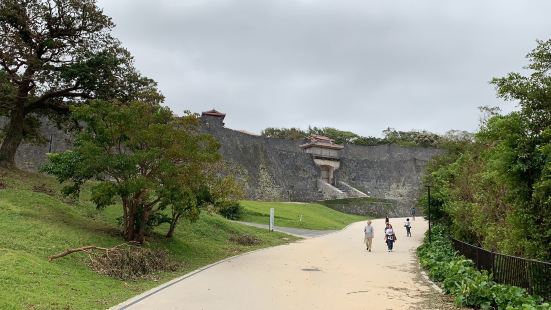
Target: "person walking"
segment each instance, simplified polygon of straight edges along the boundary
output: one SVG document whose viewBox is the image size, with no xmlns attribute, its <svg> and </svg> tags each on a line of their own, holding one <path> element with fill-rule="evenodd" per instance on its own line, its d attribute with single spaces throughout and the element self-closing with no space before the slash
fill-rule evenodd
<svg viewBox="0 0 551 310">
<path fill-rule="evenodd" d="M 415 206 L 413 206 L 410 211 L 411 213 L 412 219 L 415 220 L 416 210 Z"/>
<path fill-rule="evenodd" d="M 407 237 L 411 237 L 411 223 L 409 219 L 410 218 L 407 218 L 405 223 L 404 225 L 405 229 L 406 227 Z"/>
<path fill-rule="evenodd" d="M 366 250 L 370 252 L 371 252 L 372 244 L 372 240 L 374 237 L 374 230 L 370 220 L 369 221 L 368 219 L 367 224 L 364 229 L 364 241 L 366 245 Z"/>
<path fill-rule="evenodd" d="M 385 242 L 387 243 L 388 251 L 388 252 L 392 252 L 393 250 L 393 245 L 394 243 L 397 239 L 392 227 L 393 226 L 389 223 L 388 223 L 385 229 Z"/>
</svg>

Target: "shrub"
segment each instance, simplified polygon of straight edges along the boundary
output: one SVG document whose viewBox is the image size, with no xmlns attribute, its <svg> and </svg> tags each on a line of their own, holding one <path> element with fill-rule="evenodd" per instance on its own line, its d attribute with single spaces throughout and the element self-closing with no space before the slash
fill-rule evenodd
<svg viewBox="0 0 551 310">
<path fill-rule="evenodd" d="M 497 283 L 492 280 L 491 275 L 484 271 L 477 270 L 471 260 L 457 254 L 453 247 L 445 229 L 440 225 L 434 225 L 431 244 L 426 237 L 424 244 L 419 247 L 417 251 L 422 267 L 426 269 L 431 279 L 440 283 L 445 292 L 455 296 L 455 300 L 458 305 L 483 309 L 501 309 L 505 310 L 520 309 L 533 309 L 538 310 L 551 309 L 551 304 L 542 302 L 541 298 L 530 295 L 522 288 Z"/>
<path fill-rule="evenodd" d="M 219 213 L 226 218 L 232 220 L 237 220 L 241 218 L 242 214 L 242 208 L 239 202 L 233 201 L 223 201 L 225 202 L 221 202 L 217 205 Z"/>
</svg>

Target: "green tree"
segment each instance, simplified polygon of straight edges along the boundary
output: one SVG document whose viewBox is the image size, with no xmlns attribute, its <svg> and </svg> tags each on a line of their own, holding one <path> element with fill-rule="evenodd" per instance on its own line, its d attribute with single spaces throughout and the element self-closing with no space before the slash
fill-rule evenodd
<svg viewBox="0 0 551 310">
<path fill-rule="evenodd" d="M 418 131 L 414 130 L 408 131 L 398 131 L 393 128 L 389 127 L 383 131 L 385 138 L 384 138 L 388 143 L 392 143 L 401 145 L 406 146 L 423 146 L 427 147 L 431 146 L 433 147 L 437 146 L 440 142 L 441 138 L 439 135 L 426 131 Z"/>
<path fill-rule="evenodd" d="M 133 61 L 129 52 L 120 46 L 120 42 L 111 36 L 110 32 L 114 25 L 111 20 L 96 5 L 95 0 L 1 0 L 0 8 L 0 89 L 9 89 L 9 96 L 0 96 L 0 115 L 8 118 L 0 150 L 0 166 L 13 167 L 16 150 L 23 140 L 32 140 L 40 135 L 37 130 L 42 117 L 48 117 L 57 121 L 68 114 L 70 105 L 80 103 L 92 98 L 107 99 L 117 98 L 123 102 L 145 97 L 149 100 L 163 100 L 156 90 L 154 81 L 140 76 L 133 67 Z"/>
<path fill-rule="evenodd" d="M 143 242 L 148 228 L 163 221 L 164 210 L 171 208 L 172 218 L 166 220 L 172 224 L 167 235 L 171 236 L 180 218 L 196 219 L 201 206 L 208 198 L 205 193 L 209 191 L 207 179 L 203 173 L 209 164 L 215 163 L 219 160 L 218 143 L 212 136 L 199 132 L 199 115 L 188 113 L 182 117 L 176 117 L 168 108 L 155 104 L 145 103 L 137 101 L 127 104 L 95 100 L 87 105 L 73 106 L 71 110 L 75 121 L 85 125 L 83 130 L 77 135 L 73 150 L 49 155 L 49 162 L 42 168 L 46 172 L 56 176 L 59 181 L 68 183 L 64 188 L 64 194 L 78 194 L 82 185 L 89 180 L 96 180 L 92 184 L 92 200 L 100 209 L 120 202 L 123 210 L 122 226 L 124 238 L 129 241 Z"/>
<path fill-rule="evenodd" d="M 271 127 L 264 129 L 261 133 L 262 136 L 273 138 L 286 139 L 298 140 L 303 139 L 307 137 L 307 133 L 298 128 L 278 128 Z"/>
<path fill-rule="evenodd" d="M 236 204 L 239 199 L 243 198 L 243 188 L 242 183 L 236 177 L 238 174 L 229 163 L 222 161 L 196 161 L 194 166 L 188 165 L 188 169 L 186 175 L 176 179 L 181 182 L 173 184 L 175 188 L 167 187 L 169 191 L 166 196 L 170 199 L 164 199 L 161 203 L 159 210 L 170 208 L 170 217 L 166 218 L 161 212 L 157 218 L 160 217 L 170 225 L 166 235 L 167 238 L 171 238 L 178 223 L 184 218 L 193 222 L 198 219 L 199 211 L 203 208 L 210 205 L 219 209 L 220 205 Z M 164 221 L 162 220 L 155 223 L 157 225 Z"/>
<path fill-rule="evenodd" d="M 455 236 L 494 251 L 544 260 L 551 259 L 551 155 L 551 45 L 551 41 L 539 42 L 537 48 L 528 54 L 528 76 L 510 72 L 506 77 L 492 79 L 499 97 L 518 102 L 519 110 L 505 115 L 499 114 L 499 109 L 484 107 L 480 109 L 483 114 L 480 127 L 473 140 L 467 135 L 460 134 L 457 139 L 444 136 L 445 143 L 441 144 L 447 148 L 448 153 L 430 163 L 425 181 L 432 181 L 435 199 L 431 203 L 432 217 L 448 224 Z M 421 203 L 426 206 L 426 199 L 422 198 Z"/>
<path fill-rule="evenodd" d="M 515 220 L 523 227 L 522 232 L 534 247 L 527 250 L 533 255 L 547 258 L 551 258 L 551 199 L 551 44 L 551 40 L 537 42 L 538 46 L 527 55 L 529 62 L 527 68 L 530 72 L 529 76 L 518 73 L 511 73 L 504 77 L 492 79 L 492 83 L 496 86 L 498 96 L 504 99 L 518 102 L 521 111 L 512 113 L 507 117 L 497 117 L 490 120 L 487 127 L 483 129 L 479 135 L 480 139 L 487 142 L 491 141 L 496 145 L 489 155 L 494 164 L 495 168 L 508 184 L 511 190 L 511 199 L 515 206 Z"/>
<path fill-rule="evenodd" d="M 320 135 L 328 137 L 334 140 L 335 143 L 340 144 L 352 144 L 358 139 L 362 137 L 354 133 L 349 131 L 345 131 L 330 127 L 324 127 L 320 128 L 316 127 L 309 127 L 308 131 L 308 135 Z"/>
</svg>

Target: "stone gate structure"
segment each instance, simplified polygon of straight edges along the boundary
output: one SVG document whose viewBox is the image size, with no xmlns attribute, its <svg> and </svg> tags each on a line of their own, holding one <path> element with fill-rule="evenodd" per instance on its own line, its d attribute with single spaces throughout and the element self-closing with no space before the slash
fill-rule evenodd
<svg viewBox="0 0 551 310">
<path fill-rule="evenodd" d="M 338 145 L 326 137 L 312 136 L 305 140 L 296 140 L 268 138 L 224 127 L 223 122 L 225 115 L 215 110 L 202 113 L 204 129 L 218 139 L 222 145 L 220 151 L 225 160 L 239 164 L 245 173 L 247 195 L 253 199 L 300 201 L 314 201 L 332 199 L 366 197 L 382 198 L 398 202 L 400 210 L 396 214 L 406 214 L 408 209 L 416 200 L 419 194 L 422 174 L 428 161 L 434 156 L 443 153 L 440 149 L 421 147 L 403 147 L 396 145 L 363 146 L 355 145 Z"/>
</svg>

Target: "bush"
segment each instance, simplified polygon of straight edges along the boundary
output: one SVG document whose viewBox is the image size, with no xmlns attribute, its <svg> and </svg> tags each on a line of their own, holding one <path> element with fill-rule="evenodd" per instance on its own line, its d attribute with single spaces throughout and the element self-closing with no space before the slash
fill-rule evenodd
<svg viewBox="0 0 551 310">
<path fill-rule="evenodd" d="M 220 214 L 226 218 L 232 220 L 237 220 L 241 218 L 242 214 L 242 208 L 239 202 L 233 201 L 225 201 L 217 204 L 219 214 Z"/>
<path fill-rule="evenodd" d="M 452 245 L 448 235 L 443 226 L 435 225 L 433 231 L 431 245 L 426 237 L 424 244 L 419 247 L 417 251 L 422 267 L 426 269 L 431 279 L 440 283 L 445 292 L 455 296 L 455 300 L 458 305 L 483 309 L 501 309 L 505 310 L 520 309 L 533 309 L 538 310 L 551 309 L 551 304 L 542 302 L 541 298 L 529 295 L 525 289 L 508 285 L 500 284 L 493 281 L 490 274 L 485 271 L 480 271 L 475 268 L 473 262 L 457 254 Z"/>
</svg>

